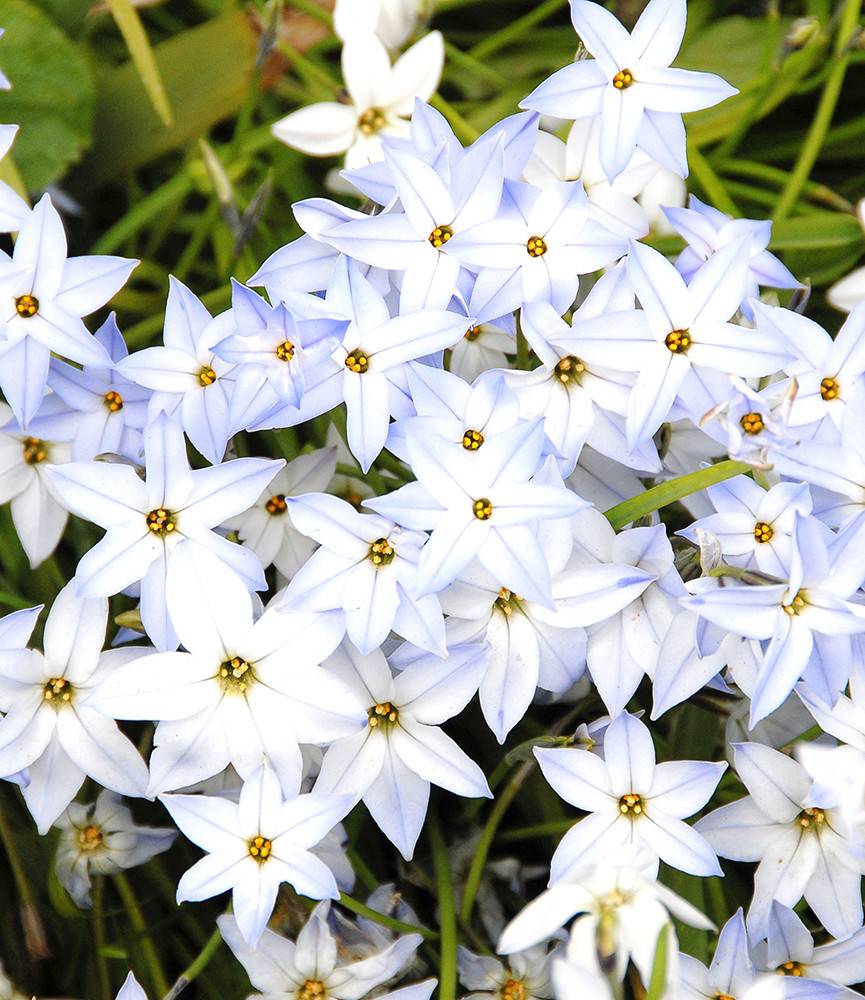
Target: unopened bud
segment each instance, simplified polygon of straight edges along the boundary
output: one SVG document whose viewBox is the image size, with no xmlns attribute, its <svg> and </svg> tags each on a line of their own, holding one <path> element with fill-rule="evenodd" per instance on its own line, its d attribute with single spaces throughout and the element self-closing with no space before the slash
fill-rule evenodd
<svg viewBox="0 0 865 1000">
<path fill-rule="evenodd" d="M 785 47 L 789 50 L 797 50 L 803 48 L 820 36 L 822 29 L 819 21 L 816 17 L 810 16 L 796 19 L 792 24 L 785 38 Z"/>
</svg>

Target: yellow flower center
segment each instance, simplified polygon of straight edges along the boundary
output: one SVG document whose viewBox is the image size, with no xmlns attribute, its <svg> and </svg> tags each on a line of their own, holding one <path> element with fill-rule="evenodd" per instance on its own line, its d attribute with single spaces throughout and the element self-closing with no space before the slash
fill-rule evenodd
<svg viewBox="0 0 865 1000">
<path fill-rule="evenodd" d="M 788 605 L 782 605 L 784 612 L 791 617 L 799 615 L 806 606 L 807 602 L 801 590 Z"/>
<path fill-rule="evenodd" d="M 548 248 L 544 239 L 539 236 L 531 236 L 528 240 L 526 246 L 527 252 L 529 256 L 534 258 L 542 256 L 547 252 Z"/>
<path fill-rule="evenodd" d="M 123 401 L 122 397 L 118 392 L 111 390 L 104 395 L 104 403 L 107 409 L 112 412 L 119 412 L 123 407 Z"/>
<path fill-rule="evenodd" d="M 756 412 L 749 412 L 742 416 L 740 420 L 740 425 L 745 433 L 755 435 L 759 433 L 764 429 L 765 425 L 761 414 Z"/>
<path fill-rule="evenodd" d="M 326 988 L 323 982 L 319 980 L 307 980 L 300 989 L 297 994 L 297 1000 L 324 1000 L 327 996 Z"/>
<path fill-rule="evenodd" d="M 268 513 L 272 515 L 280 515 L 285 513 L 287 509 L 287 503 L 283 494 L 276 494 L 269 498 L 265 504 L 265 508 Z"/>
<path fill-rule="evenodd" d="M 820 392 L 821 396 L 824 400 L 829 401 L 839 398 L 841 394 L 840 383 L 833 377 L 826 377 L 821 380 L 820 387 Z"/>
<path fill-rule="evenodd" d="M 399 715 L 398 709 L 390 702 L 383 702 L 375 705 L 368 710 L 368 724 L 370 728 L 388 727 L 394 724 L 398 721 Z"/>
<path fill-rule="evenodd" d="M 259 835 L 252 839 L 248 844 L 248 852 L 250 856 L 260 863 L 264 863 L 270 856 L 272 851 L 272 844 L 270 840 Z"/>
<path fill-rule="evenodd" d="M 798 823 L 804 830 L 813 829 L 818 829 L 821 825 L 825 823 L 825 813 L 822 809 L 814 807 L 810 807 L 802 810 L 798 817 Z"/>
<path fill-rule="evenodd" d="M 370 546 L 368 558 L 376 566 L 387 566 L 392 562 L 396 555 L 396 551 L 387 538 L 379 538 L 373 542 Z"/>
<path fill-rule="evenodd" d="M 149 531 L 160 536 L 164 536 L 173 532 L 176 530 L 176 515 L 172 512 L 164 508 L 157 508 L 149 512 L 146 516 L 146 524 Z"/>
<path fill-rule="evenodd" d="M 801 977 L 805 975 L 805 970 L 800 963 L 793 961 L 789 961 L 784 963 L 779 967 L 778 971 L 786 976 Z"/>
<path fill-rule="evenodd" d="M 466 330 L 464 337 L 467 340 L 471 342 L 477 339 L 481 332 L 481 327 L 478 325 L 474 325 Z"/>
<path fill-rule="evenodd" d="M 640 817 L 644 812 L 644 803 L 642 798 L 639 794 L 633 793 L 629 793 L 620 797 L 619 804 L 619 810 L 621 814 L 630 817 Z"/>
<path fill-rule="evenodd" d="M 462 444 L 463 448 L 469 451 L 477 451 L 485 441 L 484 435 L 479 431 L 471 429 L 467 429 L 464 433 L 462 439 Z"/>
<path fill-rule="evenodd" d="M 286 340 L 277 346 L 275 353 L 278 360 L 282 362 L 287 363 L 293 359 L 295 352 L 295 347 L 290 341 Z"/>
<path fill-rule="evenodd" d="M 772 526 L 765 522 L 756 522 L 754 530 L 754 537 L 756 542 L 761 543 L 769 543 L 773 537 L 774 533 Z"/>
<path fill-rule="evenodd" d="M 79 831 L 77 839 L 80 850 L 86 852 L 93 851 L 101 847 L 103 840 L 103 834 L 100 828 L 95 825 L 89 825 Z"/>
<path fill-rule="evenodd" d="M 554 370 L 556 378 L 563 384 L 575 383 L 579 383 L 582 374 L 586 371 L 586 367 L 583 361 L 575 356 L 569 355 L 561 358 L 556 365 Z"/>
<path fill-rule="evenodd" d="M 688 330 L 678 329 L 670 332 L 665 339 L 665 345 L 671 353 L 678 354 L 683 354 L 687 352 L 691 345 L 691 339 Z"/>
<path fill-rule="evenodd" d="M 617 72 L 612 79 L 612 83 L 615 88 L 619 90 L 627 89 L 634 83 L 634 79 L 632 73 L 629 69 L 624 69 Z"/>
<path fill-rule="evenodd" d="M 521 599 L 510 590 L 504 587 L 500 589 L 499 594 L 494 603 L 497 608 L 506 616 L 510 616 L 514 609 L 518 608 Z"/>
<path fill-rule="evenodd" d="M 48 680 L 43 689 L 43 700 L 47 702 L 57 703 L 55 702 L 68 703 L 72 700 L 73 687 L 65 678 L 59 677 L 55 677 Z"/>
<path fill-rule="evenodd" d="M 358 347 L 349 352 L 345 360 L 345 366 L 351 371 L 358 374 L 363 374 L 369 369 L 369 357 L 363 349 Z"/>
<path fill-rule="evenodd" d="M 365 110 L 358 118 L 357 126 L 359 131 L 365 135 L 371 135 L 379 132 L 386 124 L 386 115 L 383 109 L 375 107 Z"/>
<path fill-rule="evenodd" d="M 447 226 L 436 226 L 430 234 L 428 238 L 429 243 L 435 248 L 439 249 L 451 239 L 454 234 L 452 229 Z"/>
<path fill-rule="evenodd" d="M 514 978 L 509 978 L 503 984 L 499 991 L 500 1000 L 526 1000 L 528 993 L 524 983 Z"/>
<path fill-rule="evenodd" d="M 254 679 L 251 664 L 240 657 L 236 656 L 220 664 L 219 675 L 224 690 L 229 693 L 243 694 Z"/>
<path fill-rule="evenodd" d="M 489 499 L 485 498 L 481 498 L 473 501 L 472 509 L 475 517 L 479 520 L 487 520 L 491 518 L 493 511 L 493 507 Z"/>
<path fill-rule="evenodd" d="M 39 302 L 37 298 L 31 294 L 25 294 L 15 298 L 15 306 L 18 316 L 25 318 L 31 318 L 37 314 L 39 309 Z"/>
<path fill-rule="evenodd" d="M 48 456 L 47 448 L 42 440 L 34 437 L 26 437 L 23 441 L 23 454 L 24 462 L 29 465 L 35 465 L 45 461 Z"/>
</svg>

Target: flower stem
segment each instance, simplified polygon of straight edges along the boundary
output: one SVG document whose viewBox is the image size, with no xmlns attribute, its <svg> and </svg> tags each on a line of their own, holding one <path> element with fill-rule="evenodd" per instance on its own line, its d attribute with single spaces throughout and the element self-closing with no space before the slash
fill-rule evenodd
<svg viewBox="0 0 865 1000">
<path fill-rule="evenodd" d="M 439 1000 L 455 1000 L 457 984 L 457 924 L 450 861 L 437 815 L 430 814 L 430 839 L 438 898 L 440 930 Z"/>
<path fill-rule="evenodd" d="M 125 873 L 119 872 L 114 877 L 115 886 L 127 912 L 131 926 L 139 940 L 142 959 L 149 971 L 152 986 L 159 997 L 164 996 L 168 990 L 168 984 L 157 953 L 154 947 L 146 921 L 136 898 L 131 884 Z"/>
<path fill-rule="evenodd" d="M 92 915 L 96 965 L 100 1000 L 111 1000 L 112 993 L 106 957 L 104 951 L 106 941 L 104 915 L 104 876 L 98 875 L 94 880 L 92 898 L 93 904 Z"/>
<path fill-rule="evenodd" d="M 49 953 L 41 918 L 38 911 L 27 875 L 24 868 L 15 838 L 4 809 L 0 803 L 0 842 L 5 850 L 8 864 L 21 900 L 21 917 L 25 935 L 25 943 L 28 953 L 34 957 L 46 957 Z"/>
<path fill-rule="evenodd" d="M 416 933 L 428 940 L 439 940 L 439 934 L 427 928 L 410 924 L 381 913 L 369 907 L 345 893 L 341 893 L 339 901 L 343 907 L 358 915 L 403 934 Z"/>
<path fill-rule="evenodd" d="M 800 151 L 788 182 L 781 194 L 773 219 L 777 221 L 788 216 L 795 205 L 818 158 L 829 128 L 840 95 L 851 54 L 850 43 L 857 26 L 863 0 L 846 0 L 842 10 L 841 19 L 836 37 L 831 66 L 815 115 Z"/>
<path fill-rule="evenodd" d="M 178 978 L 169 991 L 161 991 L 159 996 L 164 996 L 164 1000 L 174 1000 L 199 976 L 222 945 L 223 939 L 220 931 L 217 927 L 194 960 Z"/>
<path fill-rule="evenodd" d="M 741 213 L 725 187 L 722 181 L 712 168 L 708 161 L 695 144 L 688 143 L 688 160 L 693 175 L 702 187 L 716 208 L 734 217 L 740 217 Z"/>
<path fill-rule="evenodd" d="M 429 101 L 430 105 L 440 112 L 447 120 L 459 140 L 465 144 L 471 144 L 480 136 L 479 131 L 464 118 L 452 105 L 438 94 L 434 94 Z"/>
</svg>

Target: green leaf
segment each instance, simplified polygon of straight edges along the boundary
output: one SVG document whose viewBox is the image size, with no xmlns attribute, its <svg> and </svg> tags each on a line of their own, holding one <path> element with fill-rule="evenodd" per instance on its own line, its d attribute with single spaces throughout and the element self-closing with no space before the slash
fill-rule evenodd
<svg viewBox="0 0 865 1000">
<path fill-rule="evenodd" d="M 865 250 L 865 233 L 856 218 L 852 215 L 836 212 L 816 212 L 787 219 L 776 222 L 773 226 L 772 238 L 770 246 L 773 251 L 810 250 L 826 250 L 859 246 L 860 250 Z"/>
<path fill-rule="evenodd" d="M 29 190 L 41 189 L 61 176 L 71 164 L 77 161 L 90 143 L 93 108 L 93 85 L 89 67 L 84 57 L 64 32 L 42 11 L 24 0 L 0 0 L 0 23 L 6 32 L 0 47 L 0 63 L 13 85 L 11 90 L 0 92 L 0 121 L 20 123 L 21 127 L 14 149 L 15 162 Z"/>
<path fill-rule="evenodd" d="M 106 0 L 107 5 L 125 41 L 134 64 L 153 107 L 163 124 L 167 127 L 173 125 L 173 114 L 157 64 L 146 32 L 136 9 L 129 0 Z"/>
<path fill-rule="evenodd" d="M 668 957 L 668 946 L 670 927 L 665 925 L 659 933 L 655 948 L 652 972 L 646 995 L 646 1000 L 663 1000 L 666 992 L 666 988 Z"/>
<path fill-rule="evenodd" d="M 169 129 L 163 125 L 143 89 L 136 68 L 131 62 L 116 68 L 101 68 L 96 75 L 97 91 L 93 146 L 76 178 L 85 193 L 205 134 L 216 123 L 232 115 L 242 104 L 252 80 L 257 44 L 251 21 L 239 10 L 184 31 L 154 47 L 155 61 L 164 83 L 168 99 L 175 112 L 175 122 Z"/>
<path fill-rule="evenodd" d="M 605 512 L 606 517 L 615 530 L 619 530 L 629 523 L 710 486 L 738 475 L 750 472 L 752 467 L 745 463 L 732 460 L 726 460 L 695 472 L 666 481 L 628 500 L 621 502 Z"/>
<path fill-rule="evenodd" d="M 33 0 L 35 6 L 39 7 L 58 25 L 75 38 L 83 26 L 89 10 L 93 5 L 92 0 Z"/>
</svg>

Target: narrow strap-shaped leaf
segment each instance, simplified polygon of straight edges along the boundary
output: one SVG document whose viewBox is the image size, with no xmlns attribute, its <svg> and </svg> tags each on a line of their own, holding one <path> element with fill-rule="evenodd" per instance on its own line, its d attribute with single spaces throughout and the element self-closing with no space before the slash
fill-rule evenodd
<svg viewBox="0 0 865 1000">
<path fill-rule="evenodd" d="M 630 523 L 644 516 L 717 483 L 751 471 L 751 466 L 743 462 L 732 460 L 726 460 L 697 471 L 663 482 L 641 494 L 620 503 L 606 511 L 605 515 L 614 529 L 618 530 Z"/>
<path fill-rule="evenodd" d="M 130 0 L 105 0 L 125 41 L 131 57 L 154 109 L 165 126 L 170 127 L 174 122 L 173 114 L 159 70 L 148 38 L 138 12 Z"/>
</svg>

